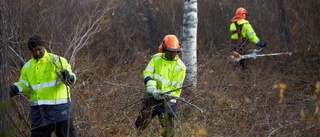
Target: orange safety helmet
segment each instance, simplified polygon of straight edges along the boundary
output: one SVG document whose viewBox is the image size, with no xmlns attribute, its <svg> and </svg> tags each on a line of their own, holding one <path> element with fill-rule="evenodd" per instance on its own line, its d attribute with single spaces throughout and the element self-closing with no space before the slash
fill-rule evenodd
<svg viewBox="0 0 320 137">
<path fill-rule="evenodd" d="M 241 7 L 237 9 L 235 14 L 237 15 L 238 14 L 248 14 L 245 8 Z"/>
<path fill-rule="evenodd" d="M 248 14 L 248 13 L 245 8 L 241 7 L 240 7 L 236 10 L 235 15 L 231 20 L 233 22 L 239 21 L 240 20 L 245 19 Z"/>
<path fill-rule="evenodd" d="M 170 35 L 166 35 L 163 40 L 161 44 L 158 48 L 158 51 L 162 53 L 163 51 L 164 53 L 164 49 L 170 51 L 178 51 L 176 52 L 181 53 L 182 49 L 181 48 L 180 43 L 178 39 L 175 35 L 169 34 Z"/>
</svg>

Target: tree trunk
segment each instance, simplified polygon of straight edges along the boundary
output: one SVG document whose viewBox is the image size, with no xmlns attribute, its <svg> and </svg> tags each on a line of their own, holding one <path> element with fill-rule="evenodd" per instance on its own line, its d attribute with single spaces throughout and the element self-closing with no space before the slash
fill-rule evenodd
<svg viewBox="0 0 320 137">
<path fill-rule="evenodd" d="M 7 10 L 7 1 L 5 0 L 1 0 L 0 3 L 0 22 L 1 20 L 0 27 L 0 92 L 0 120 L 1 118 L 0 127 L 0 136 L 13 136 L 11 130 L 9 129 L 10 127 L 10 123 L 8 110 L 9 100 L 8 83 L 8 75 L 7 77 L 8 71 L 8 66 L 7 61 L 8 53 L 7 55 L 8 50 L 6 34 L 7 30 L 7 25 L 8 25 L 6 13 L 10 13 Z"/>
<path fill-rule="evenodd" d="M 192 90 L 196 90 L 197 84 L 197 33 L 197 25 L 198 21 L 197 14 L 198 9 L 197 8 L 197 0 L 185 0 L 184 3 L 183 25 L 183 29 L 182 40 L 181 40 L 183 51 L 182 55 L 182 59 L 185 64 L 187 68 L 186 77 L 184 84 L 185 86 L 188 85 L 193 84 L 192 88 L 187 89 L 187 91 Z"/>
<path fill-rule="evenodd" d="M 278 0 L 279 19 L 280 23 L 280 33 L 281 47 L 281 51 L 292 51 L 293 49 L 291 34 L 289 29 L 289 25 L 287 20 L 287 16 L 285 10 L 285 4 L 283 0 Z"/>
</svg>

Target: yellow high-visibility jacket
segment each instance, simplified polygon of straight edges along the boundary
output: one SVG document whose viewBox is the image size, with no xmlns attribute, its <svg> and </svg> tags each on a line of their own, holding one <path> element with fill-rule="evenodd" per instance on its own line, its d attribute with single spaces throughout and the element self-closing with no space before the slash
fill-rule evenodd
<svg viewBox="0 0 320 137">
<path fill-rule="evenodd" d="M 26 93 L 30 91 L 30 106 L 47 105 L 56 105 L 68 103 L 68 99 L 70 98 L 70 91 L 69 86 L 66 86 L 62 81 L 60 74 L 60 69 L 68 69 L 70 76 L 73 76 L 75 84 L 76 80 L 76 75 L 73 73 L 70 65 L 66 59 L 57 55 L 45 51 L 45 53 L 43 57 L 37 61 L 36 59 L 32 58 L 22 67 L 20 78 L 18 82 L 14 83 L 18 88 L 20 94 Z"/>
<path fill-rule="evenodd" d="M 235 24 L 236 22 L 239 26 L 242 25 L 242 27 L 241 34 L 243 38 L 248 38 L 252 43 L 257 44 L 259 42 L 259 38 L 257 37 L 255 32 L 248 20 L 243 19 L 242 20 L 235 22 L 231 23 L 230 25 L 231 39 L 233 40 L 237 40 L 238 38 L 237 28 Z"/>
<path fill-rule="evenodd" d="M 146 77 L 150 77 L 157 82 L 157 90 L 161 90 L 162 92 L 169 91 L 175 89 L 181 88 L 183 85 L 184 80 L 186 75 L 186 67 L 184 63 L 181 60 L 178 55 L 176 56 L 174 60 L 167 60 L 164 53 L 158 53 L 152 56 L 152 58 L 145 69 L 142 74 L 144 79 L 148 78 Z M 172 96 L 176 97 L 180 97 L 181 92 L 182 90 L 181 89 L 170 93 Z"/>
</svg>

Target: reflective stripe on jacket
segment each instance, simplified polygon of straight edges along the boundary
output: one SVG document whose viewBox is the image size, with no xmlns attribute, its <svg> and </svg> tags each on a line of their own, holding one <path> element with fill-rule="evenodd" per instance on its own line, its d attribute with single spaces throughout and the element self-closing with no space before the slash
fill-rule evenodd
<svg viewBox="0 0 320 137">
<path fill-rule="evenodd" d="M 244 19 L 236 22 L 231 23 L 230 27 L 231 37 L 232 40 L 236 40 L 238 39 L 238 35 L 237 30 L 235 23 L 236 23 L 240 26 L 241 24 L 242 26 L 241 34 L 243 38 L 248 38 L 252 43 L 257 44 L 259 42 L 259 38 L 257 37 L 255 32 L 251 25 L 250 25 L 249 21 L 248 21 Z"/>
<path fill-rule="evenodd" d="M 68 99 L 70 96 L 69 87 L 65 85 L 59 77 L 61 69 L 67 69 L 74 78 L 74 84 L 76 80 L 76 75 L 72 72 L 71 66 L 66 59 L 57 55 L 45 51 L 45 53 L 43 57 L 37 61 L 37 60 L 33 58 L 28 61 L 22 68 L 20 78 L 18 82 L 14 83 L 18 88 L 20 93 L 25 93 L 30 91 L 30 106 L 45 105 L 52 105 L 68 103 Z"/>
<path fill-rule="evenodd" d="M 174 60 L 167 60 L 164 55 L 164 53 L 158 53 L 154 55 L 153 56 L 149 63 L 143 72 L 143 78 L 145 78 L 149 76 L 157 82 L 157 89 L 163 91 L 161 92 L 173 90 L 174 89 L 180 88 L 184 85 L 183 84 L 186 74 L 186 67 L 184 63 L 181 60 L 178 55 L 176 56 Z M 181 91 L 181 89 L 174 92 L 171 92 L 171 95 L 176 97 L 180 97 Z"/>
</svg>

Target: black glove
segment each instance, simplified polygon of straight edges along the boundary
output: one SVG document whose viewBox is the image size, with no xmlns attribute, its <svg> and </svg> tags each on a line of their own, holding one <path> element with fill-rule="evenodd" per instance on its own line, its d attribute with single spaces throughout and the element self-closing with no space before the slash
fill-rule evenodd
<svg viewBox="0 0 320 137">
<path fill-rule="evenodd" d="M 69 81 L 70 79 L 70 75 L 68 71 L 69 70 L 63 69 L 60 71 L 62 77 L 64 81 Z"/>
<path fill-rule="evenodd" d="M 266 46 L 266 42 L 261 40 L 259 40 L 259 41 L 256 45 L 262 48 Z"/>
<path fill-rule="evenodd" d="M 19 91 L 18 87 L 14 85 L 11 85 L 10 88 L 10 97 L 15 97 L 13 96 L 18 95 Z"/>
</svg>

